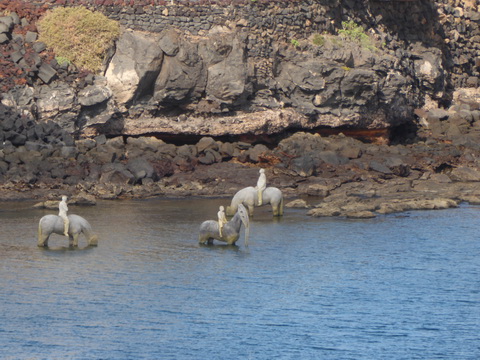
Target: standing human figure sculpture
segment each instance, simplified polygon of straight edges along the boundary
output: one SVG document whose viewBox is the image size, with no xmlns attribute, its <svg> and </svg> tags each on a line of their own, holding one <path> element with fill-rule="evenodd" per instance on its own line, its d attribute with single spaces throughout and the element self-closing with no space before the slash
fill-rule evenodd
<svg viewBox="0 0 480 360">
<path fill-rule="evenodd" d="M 69 228 L 69 220 L 67 214 L 68 210 L 67 201 L 67 196 L 62 196 L 62 199 L 60 203 L 59 204 L 59 212 L 58 216 L 62 218 L 64 223 L 64 235 L 68 237 L 69 236 L 68 232 Z"/>
<path fill-rule="evenodd" d="M 229 221 L 227 221 L 225 213 L 224 208 L 223 206 L 220 206 L 217 214 L 218 218 L 218 222 L 219 230 L 220 237 L 223 237 L 222 232 L 223 226 Z"/>
<path fill-rule="evenodd" d="M 259 172 L 260 174 L 258 179 L 256 188 L 258 193 L 258 206 L 261 206 L 263 203 L 263 191 L 265 190 L 266 186 L 266 178 L 265 171 L 264 169 L 260 169 Z"/>
</svg>

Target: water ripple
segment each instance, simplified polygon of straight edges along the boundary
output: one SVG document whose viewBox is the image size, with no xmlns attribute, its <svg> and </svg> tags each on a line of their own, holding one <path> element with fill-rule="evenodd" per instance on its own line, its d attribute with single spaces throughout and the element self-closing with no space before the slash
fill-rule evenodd
<svg viewBox="0 0 480 360">
<path fill-rule="evenodd" d="M 35 224 L 45 212 L 28 208 L 15 209 L 7 203 L 0 211 L 2 230 L 0 237 L 0 330 L 2 359 L 76 360 L 91 359 L 119 360 L 128 359 L 445 359 L 473 360 L 479 358 L 480 292 L 480 245 L 477 240 L 478 208 L 470 207 L 431 212 L 414 212 L 401 216 L 386 216 L 370 221 L 349 221 L 341 219 L 312 219 L 299 210 L 288 210 L 283 220 L 271 221 L 271 213 L 261 211 L 252 219 L 250 247 L 198 246 L 195 232 L 203 220 L 214 218 L 219 204 L 225 205 L 224 199 L 206 200 L 195 199 L 104 202 L 93 208 L 79 208 L 76 212 L 90 220 L 100 239 L 99 246 L 71 250 L 66 247 L 66 239 L 60 236 L 52 238 L 53 249 L 36 248 Z"/>
</svg>

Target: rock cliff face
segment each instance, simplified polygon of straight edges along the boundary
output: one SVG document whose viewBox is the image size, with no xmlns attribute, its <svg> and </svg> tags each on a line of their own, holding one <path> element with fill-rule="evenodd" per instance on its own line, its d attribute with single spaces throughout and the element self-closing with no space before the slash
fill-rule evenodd
<svg viewBox="0 0 480 360">
<path fill-rule="evenodd" d="M 302 51 L 288 45 L 280 45 L 275 54 L 275 62 L 269 87 L 259 87 L 246 55 L 246 36 L 229 28 L 213 28 L 204 39 L 192 39 L 174 30 L 167 30 L 159 34 L 147 35 L 137 31 L 126 30 L 117 42 L 115 52 L 107 66 L 104 76 L 94 76 L 91 83 L 80 89 L 72 84 L 55 80 L 23 93 L 21 99 L 15 99 L 14 93 L 5 96 L 5 103 L 19 109 L 18 101 L 36 105 L 38 121 L 53 120 L 72 133 L 91 135 L 138 135 L 143 133 L 176 134 L 181 132 L 220 136 L 235 133 L 260 133 L 271 134 L 293 128 L 311 129 L 321 127 L 387 128 L 411 121 L 414 108 L 419 107 L 422 90 L 407 73 L 414 70 L 399 64 L 396 58 L 377 49 L 369 50 L 353 42 Z M 444 74 L 439 56 L 426 51 L 411 65 L 419 68 L 418 73 L 437 91 L 444 90 Z M 223 124 L 241 123 L 233 129 Z M 253 121 L 244 123 L 250 116 Z"/>
<path fill-rule="evenodd" d="M 458 51 L 455 44 L 447 47 L 446 30 L 467 42 L 466 32 L 474 38 L 480 36 L 477 4 L 448 2 L 436 5 L 429 2 L 409 2 L 410 14 L 401 2 L 353 2 L 349 1 L 295 2 L 291 6 L 258 4 L 240 5 L 234 9 L 211 6 L 208 13 L 203 6 L 148 6 L 140 1 L 133 7 L 120 8 L 97 2 L 97 8 L 127 26 L 116 44 L 102 74 L 84 77 L 72 67 L 63 67 L 42 58 L 45 47 L 36 41 L 35 33 L 31 31 L 23 35 L 22 27 L 29 26 L 27 21 L 11 15 L 2 17 L 4 43 L 16 65 L 28 73 L 27 86 L 14 88 L 3 95 L 3 103 L 20 113 L 27 113 L 37 121 L 52 120 L 77 137 L 107 135 L 176 134 L 225 136 L 232 134 L 278 134 L 291 129 L 349 128 L 358 129 L 388 129 L 415 122 L 414 109 L 448 104 L 452 96 L 453 83 L 473 85 L 480 63 L 476 42 L 466 47 L 470 54 Z M 347 18 L 353 24 L 356 19 L 363 36 L 369 35 L 369 45 L 340 34 Z M 460 68 L 467 74 L 462 77 L 454 76 Z M 256 12 L 264 15 L 260 20 L 251 16 Z M 408 15 L 415 22 L 410 24 L 404 22 Z M 66 5 L 75 5 L 75 1 L 67 1 Z"/>
</svg>

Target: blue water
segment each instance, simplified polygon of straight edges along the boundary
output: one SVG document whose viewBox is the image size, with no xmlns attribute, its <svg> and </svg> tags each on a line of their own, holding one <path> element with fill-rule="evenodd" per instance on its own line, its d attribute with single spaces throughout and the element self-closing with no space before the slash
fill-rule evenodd
<svg viewBox="0 0 480 360">
<path fill-rule="evenodd" d="M 32 210 L 29 203 L 0 204 L 0 358 L 6 360 L 131 359 L 480 359 L 480 207 L 463 206 L 457 209 L 413 212 L 383 216 L 371 220 L 316 219 L 305 216 L 305 211 L 287 209 L 283 220 L 273 222 L 266 208 L 257 213 L 251 224 L 249 248 L 244 248 L 242 237 L 235 247 L 197 245 L 197 230 L 202 220 L 215 219 L 218 206 L 225 200 L 194 200 L 106 201 L 92 208 L 70 208 L 70 212 L 85 216 L 101 239 L 97 248 L 86 248 L 82 238 L 79 250 L 69 250 L 64 236 L 51 237 L 49 249 L 36 248 L 36 229 L 39 218 L 50 211 Z"/>
</svg>

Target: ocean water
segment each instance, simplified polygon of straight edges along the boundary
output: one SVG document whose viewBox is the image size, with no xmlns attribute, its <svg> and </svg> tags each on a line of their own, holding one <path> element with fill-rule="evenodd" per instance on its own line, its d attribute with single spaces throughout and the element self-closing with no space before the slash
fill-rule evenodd
<svg viewBox="0 0 480 360">
<path fill-rule="evenodd" d="M 82 238 L 78 249 L 68 249 L 66 238 L 53 234 L 48 250 L 36 246 L 37 223 L 41 216 L 56 211 L 34 210 L 28 202 L 0 204 L 0 358 L 5 360 L 136 359 L 480 359 L 480 207 L 464 205 L 457 209 L 409 212 L 362 220 L 335 218 L 310 218 L 301 210 L 286 209 L 283 219 L 273 220 L 267 207 L 257 210 L 251 222 L 249 248 L 244 248 L 242 236 L 234 247 L 222 245 L 201 246 L 196 242 L 201 221 L 215 218 L 219 205 L 226 205 L 226 199 L 155 200 L 102 202 L 94 207 L 70 208 L 70 212 L 83 216 L 90 222 L 99 239 L 99 247 L 88 247 Z"/>
</svg>

